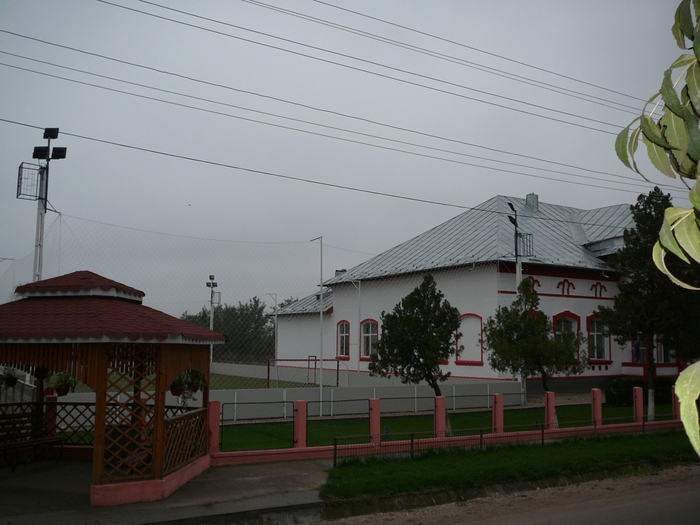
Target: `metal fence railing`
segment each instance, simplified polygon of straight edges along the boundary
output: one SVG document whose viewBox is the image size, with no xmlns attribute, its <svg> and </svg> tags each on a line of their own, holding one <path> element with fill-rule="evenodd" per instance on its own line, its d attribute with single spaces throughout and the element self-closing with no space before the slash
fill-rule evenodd
<svg viewBox="0 0 700 525">
<path fill-rule="evenodd" d="M 657 418 L 651 422 L 646 417 L 640 422 L 620 422 L 619 418 L 603 421 L 600 426 L 589 421 L 569 422 L 572 426 L 557 428 L 546 428 L 544 424 L 520 425 L 504 427 L 504 432 L 493 432 L 491 428 L 455 430 L 448 436 L 436 436 L 434 432 L 388 433 L 375 436 L 363 435 L 336 437 L 334 441 L 334 467 L 346 462 L 371 458 L 409 458 L 414 459 L 430 451 L 445 449 L 484 449 L 488 447 L 519 443 L 545 444 L 550 442 L 573 438 L 590 437 L 594 438 L 612 434 L 637 434 L 683 428 L 679 420 Z"/>
</svg>

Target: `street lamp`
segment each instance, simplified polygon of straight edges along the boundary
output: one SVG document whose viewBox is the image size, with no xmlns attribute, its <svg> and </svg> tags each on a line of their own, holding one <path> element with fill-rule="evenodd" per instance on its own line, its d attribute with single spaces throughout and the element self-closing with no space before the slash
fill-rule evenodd
<svg viewBox="0 0 700 525">
<path fill-rule="evenodd" d="M 522 280 L 522 270 L 520 257 L 519 250 L 519 231 L 518 226 L 517 211 L 512 203 L 508 201 L 508 205 L 513 212 L 515 216 L 508 216 L 509 220 L 514 226 L 514 248 L 515 252 L 516 274 L 516 292 Z"/>
<path fill-rule="evenodd" d="M 51 150 L 51 140 L 57 138 L 59 134 L 59 128 L 45 128 L 43 138 L 47 140 L 47 146 L 38 146 L 34 148 L 32 158 L 46 161 L 45 165 L 39 167 L 38 174 L 39 179 L 38 184 L 38 193 L 35 198 L 38 202 L 34 258 L 33 281 L 35 282 L 42 279 L 43 255 L 43 242 L 45 215 L 47 210 L 48 196 L 49 168 L 50 160 L 58 160 L 66 158 L 67 148 L 63 147 L 55 147 Z M 20 183 L 22 175 L 22 165 L 20 168 Z M 18 184 L 18 196 L 20 184 Z"/>
<path fill-rule="evenodd" d="M 214 331 L 213 330 L 214 324 L 214 305 L 220 303 L 220 292 L 215 292 L 214 288 L 215 289 L 218 285 L 218 283 L 214 281 L 215 277 L 214 275 L 210 275 L 209 280 L 206 285 L 210 290 L 210 330 Z M 210 343 L 210 364 L 213 360 L 213 343 Z"/>
</svg>

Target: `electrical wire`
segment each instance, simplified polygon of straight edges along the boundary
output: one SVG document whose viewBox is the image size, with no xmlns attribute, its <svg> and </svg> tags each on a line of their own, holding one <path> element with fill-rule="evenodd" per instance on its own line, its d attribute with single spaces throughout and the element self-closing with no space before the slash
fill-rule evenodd
<svg viewBox="0 0 700 525">
<path fill-rule="evenodd" d="M 571 122 L 553 117 L 519 109 L 469 96 L 380 73 L 302 53 L 285 48 L 264 43 L 196 25 L 103 0 L 96 0 L 97 2 L 181 25 L 243 41 L 281 51 L 381 77 L 407 84 L 459 97 L 468 100 L 553 121 L 583 128 L 615 135 L 613 131 L 605 131 L 582 124 Z M 491 93 L 455 83 L 393 67 L 383 64 L 287 39 L 266 33 L 223 22 L 184 11 L 148 2 L 149 4 L 167 10 L 263 36 L 330 54 L 339 56 L 405 74 L 489 96 L 562 115 L 576 118 L 593 123 L 605 125 L 621 130 L 625 127 L 591 118 Z"/>
<path fill-rule="evenodd" d="M 100 54 L 87 51 L 0 29 L 0 33 L 4 33 L 21 38 L 64 49 L 110 61 L 167 75 L 210 86 L 271 100 L 299 107 L 359 121 L 421 136 L 487 150 L 498 153 L 579 170 L 591 173 L 635 180 L 631 177 L 627 177 L 611 173 L 544 159 L 538 157 L 506 151 L 460 140 L 423 132 L 416 130 L 380 122 L 370 119 L 300 103 L 251 91 L 244 90 L 221 84 L 207 81 L 161 69 L 115 58 Z"/>
</svg>

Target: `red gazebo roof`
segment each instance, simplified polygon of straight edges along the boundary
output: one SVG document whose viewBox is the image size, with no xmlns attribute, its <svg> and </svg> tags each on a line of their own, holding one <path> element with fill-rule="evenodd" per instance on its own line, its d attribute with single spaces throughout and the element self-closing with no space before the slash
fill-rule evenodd
<svg viewBox="0 0 700 525">
<path fill-rule="evenodd" d="M 212 343 L 226 341 L 223 335 L 140 304 L 140 300 L 145 294 L 138 290 L 90 272 L 77 272 L 21 286 L 15 290 L 29 296 L 0 306 L 0 342 L 54 342 L 149 341 L 193 343 Z"/>
</svg>

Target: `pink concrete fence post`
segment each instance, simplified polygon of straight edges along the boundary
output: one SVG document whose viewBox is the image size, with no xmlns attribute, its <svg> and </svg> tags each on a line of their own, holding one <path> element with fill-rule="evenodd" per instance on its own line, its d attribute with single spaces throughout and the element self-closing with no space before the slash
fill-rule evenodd
<svg viewBox="0 0 700 525">
<path fill-rule="evenodd" d="M 209 454 L 216 453 L 220 451 L 220 425 L 221 401 L 210 400 L 208 406 L 209 410 L 208 414 L 209 424 Z"/>
<path fill-rule="evenodd" d="M 47 395 L 45 398 L 45 415 L 46 429 L 47 435 L 52 437 L 56 435 L 57 425 L 57 399 L 58 399 L 56 395 Z"/>
<path fill-rule="evenodd" d="M 602 425 L 602 392 L 599 388 L 595 388 L 591 390 L 591 401 L 592 421 L 592 425 L 596 428 L 600 428 Z"/>
<path fill-rule="evenodd" d="M 381 417 L 380 399 L 372 398 L 374 399 L 369 399 L 369 408 L 370 442 L 373 444 L 379 444 L 381 439 L 381 425 L 380 421 Z"/>
<path fill-rule="evenodd" d="M 492 394 L 492 433 L 504 433 L 504 405 L 503 394 Z"/>
<path fill-rule="evenodd" d="M 446 398 L 443 396 L 435 396 L 434 415 L 434 437 L 445 437 L 446 431 Z"/>
<path fill-rule="evenodd" d="M 644 420 L 643 387 L 633 387 L 633 418 L 635 423 L 642 423 Z"/>
<path fill-rule="evenodd" d="M 545 392 L 544 402 L 545 404 L 545 427 L 547 430 L 556 428 L 556 416 L 555 393 L 553 392 Z"/>
<path fill-rule="evenodd" d="M 680 401 L 678 397 L 675 392 L 675 384 L 672 387 L 672 416 L 674 420 L 681 420 L 680 409 Z"/>
<path fill-rule="evenodd" d="M 294 401 L 294 448 L 307 448 L 307 401 L 302 400 Z"/>
</svg>

